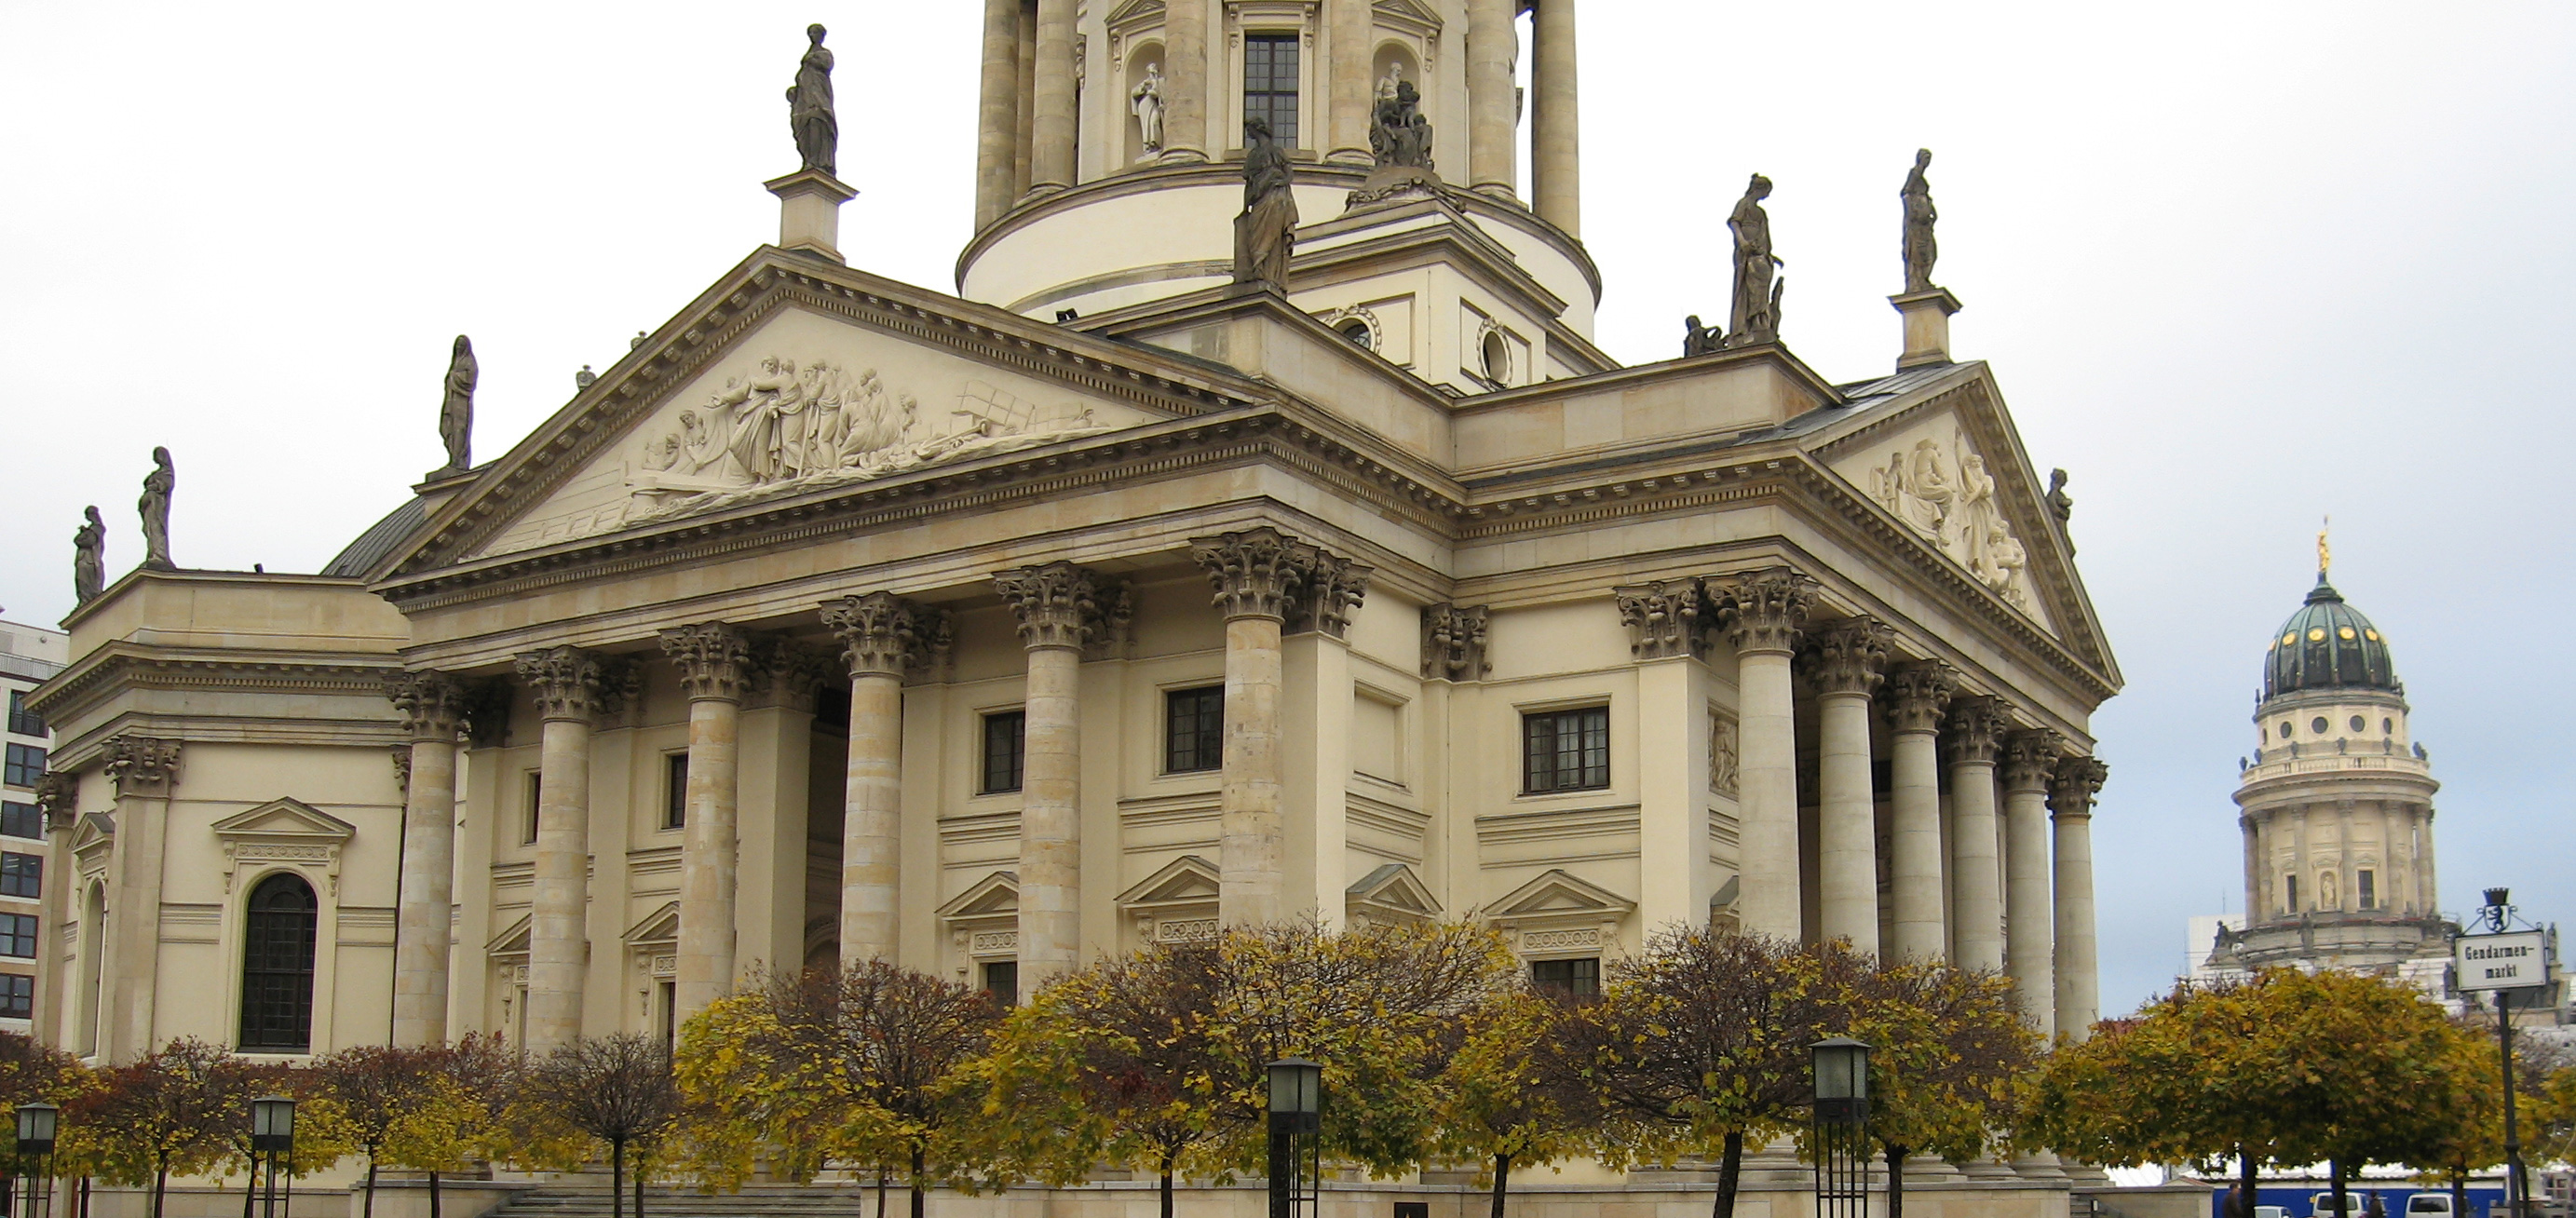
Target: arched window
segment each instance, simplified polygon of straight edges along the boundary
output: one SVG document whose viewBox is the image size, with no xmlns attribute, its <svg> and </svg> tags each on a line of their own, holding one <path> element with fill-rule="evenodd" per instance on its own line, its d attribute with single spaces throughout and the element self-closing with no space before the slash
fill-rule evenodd
<svg viewBox="0 0 2576 1218">
<path fill-rule="evenodd" d="M 318 903 L 309 884 L 292 873 L 279 873 L 266 878 L 254 889 L 248 902 L 239 1047 L 251 1051 L 300 1053 L 309 1051 Z"/>
</svg>

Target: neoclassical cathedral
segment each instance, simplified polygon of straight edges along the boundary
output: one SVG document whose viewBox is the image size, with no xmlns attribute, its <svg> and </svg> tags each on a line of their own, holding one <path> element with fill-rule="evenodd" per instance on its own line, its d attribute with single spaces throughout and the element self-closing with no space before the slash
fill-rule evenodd
<svg viewBox="0 0 2576 1218">
<path fill-rule="evenodd" d="M 2008 971 L 2040 1028 L 2079 1037 L 2097 1016 L 2090 813 L 2102 779 L 2088 717 L 2122 682 L 2073 561 L 2068 502 L 2024 450 L 1991 369 L 1949 353 L 1954 295 L 1933 285 L 1928 184 L 1889 180 L 1890 365 L 1821 373 L 1783 342 L 1761 183 L 1736 210 L 1735 308 L 1679 357 L 1623 367 L 1592 341 L 1603 278 L 1581 242 L 1574 0 L 1505 0 L 987 0 L 975 231 L 950 294 L 873 276 L 837 253 L 843 184 L 823 30 L 813 30 L 790 109 L 803 168 L 776 180 L 781 230 L 501 453 L 469 451 L 473 357 L 460 340 L 441 427 L 450 460 L 312 575 L 149 566 L 108 580 L 69 617 L 73 660 L 35 699 L 59 735 L 44 795 L 61 882 L 46 890 L 41 1034 L 109 1062 L 186 1035 L 275 1056 L 493 1032 L 540 1050 L 580 1035 L 668 1029 L 756 971 L 886 957 L 1016 998 L 1100 956 L 1284 917 L 1342 926 L 1471 918 L 1500 927 L 1542 982 L 1581 990 L 1661 927 L 1717 925 Z M 2342 892 L 2429 901 L 2429 872 L 2344 868 Z M 1524 53 L 1533 197 L 1518 194 Z"/>
</svg>

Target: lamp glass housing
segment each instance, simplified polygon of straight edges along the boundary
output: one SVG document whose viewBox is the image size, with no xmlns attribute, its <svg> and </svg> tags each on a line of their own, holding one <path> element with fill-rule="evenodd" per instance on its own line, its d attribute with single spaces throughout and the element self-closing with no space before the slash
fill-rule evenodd
<svg viewBox="0 0 2576 1218">
<path fill-rule="evenodd" d="M 1293 1058 L 1270 1063 L 1268 1067 L 1269 1111 L 1273 1114 L 1312 1118 L 1320 1113 L 1321 1065 L 1308 1060 Z"/>
<path fill-rule="evenodd" d="M 291 1149 L 294 1132 L 296 1101 L 290 1097 L 271 1095 L 257 1098 L 252 1103 L 252 1130 L 255 1149 L 266 1151 L 285 1151 Z"/>
<path fill-rule="evenodd" d="M 55 1105 L 39 1101 L 20 1105 L 16 1110 L 16 1139 L 21 1150 L 42 1153 L 49 1151 L 56 1139 L 59 1111 Z"/>
<path fill-rule="evenodd" d="M 1854 1101 L 1867 1099 L 1868 1056 L 1870 1047 L 1865 1043 L 1845 1037 L 1837 1037 L 1812 1044 L 1813 1070 L 1816 1098 L 1820 1101 Z"/>
</svg>

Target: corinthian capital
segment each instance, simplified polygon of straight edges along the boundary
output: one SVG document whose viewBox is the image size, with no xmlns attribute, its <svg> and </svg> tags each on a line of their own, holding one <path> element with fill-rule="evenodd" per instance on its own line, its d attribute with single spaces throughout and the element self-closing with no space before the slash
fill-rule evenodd
<svg viewBox="0 0 2576 1218">
<path fill-rule="evenodd" d="M 1703 591 L 1697 578 L 1615 587 L 1613 591 L 1621 621 L 1630 631 L 1632 656 L 1640 662 L 1694 656 L 1699 638 L 1698 622 L 1703 606 Z"/>
<path fill-rule="evenodd" d="M 1464 682 L 1483 679 L 1491 671 L 1487 654 L 1489 613 L 1484 606 L 1464 607 L 1441 602 L 1422 609 L 1422 677 Z"/>
<path fill-rule="evenodd" d="M 1854 618 L 1836 622 L 1814 633 L 1808 654 L 1809 671 L 1819 693 L 1871 695 L 1883 679 L 1893 639 L 1893 629 L 1872 619 Z"/>
<path fill-rule="evenodd" d="M 2038 791 L 2046 789 L 2052 772 L 2058 763 L 2065 741 L 2055 733 L 2043 730 L 2026 730 L 2011 732 L 2004 740 L 2001 773 L 2007 791 Z"/>
<path fill-rule="evenodd" d="M 901 677 L 922 651 L 921 629 L 926 615 L 919 605 L 889 593 L 877 592 L 824 603 L 821 616 L 840 641 L 851 676 Z"/>
<path fill-rule="evenodd" d="M 1718 609 L 1720 623 L 1738 652 L 1793 653 L 1819 587 L 1814 579 L 1785 566 L 1722 577 L 1709 583 L 1709 592 Z"/>
<path fill-rule="evenodd" d="M 515 659 L 516 676 L 532 690 L 540 717 L 547 720 L 577 720 L 587 722 L 604 711 L 613 694 L 607 687 L 607 675 L 599 658 L 590 652 L 567 646 L 520 654 Z"/>
<path fill-rule="evenodd" d="M 1959 696 L 1952 699 L 1941 744 L 1953 764 L 1993 764 L 1997 758 L 2002 734 L 2010 721 L 1999 699 L 1983 696 Z"/>
<path fill-rule="evenodd" d="M 420 741 L 454 741 L 463 727 L 467 713 L 468 699 L 463 685 L 447 674 L 431 670 L 417 670 L 394 675 L 387 681 L 387 696 L 403 714 L 411 738 Z"/>
<path fill-rule="evenodd" d="M 752 640 L 751 654 L 747 663 L 748 679 L 744 703 L 746 709 L 785 707 L 802 713 L 813 713 L 818 688 L 824 681 L 834 678 L 834 666 L 825 655 L 783 635 L 766 634 Z"/>
<path fill-rule="evenodd" d="M 48 826 L 52 828 L 65 828 L 72 824 L 77 815 L 78 781 L 74 774 L 58 771 L 48 771 L 38 778 L 35 791 L 39 805 L 45 810 Z"/>
<path fill-rule="evenodd" d="M 1375 570 L 1312 546 L 1306 548 L 1309 564 L 1305 572 L 1303 588 L 1290 609 L 1286 625 L 1287 633 L 1319 631 L 1335 639 L 1346 638 L 1348 625 L 1362 603 Z"/>
<path fill-rule="evenodd" d="M 1286 620 L 1313 565 L 1314 549 L 1269 527 L 1265 527 L 1191 540 L 1191 555 L 1207 572 L 1214 590 L 1213 602 L 1227 620 L 1252 616 Z"/>
<path fill-rule="evenodd" d="M 679 671 L 683 690 L 690 700 L 740 702 L 751 677 L 749 639 L 743 631 L 725 623 L 703 623 L 660 631 L 659 639 L 666 655 Z"/>
<path fill-rule="evenodd" d="M 2085 755 L 2061 758 L 2052 774 L 2049 787 L 2048 805 L 2053 815 L 2061 818 L 2090 816 L 2095 798 L 2107 778 L 2107 764 L 2094 757 Z"/>
<path fill-rule="evenodd" d="M 120 735 L 105 742 L 102 751 L 107 775 L 115 783 L 119 797 L 137 796 L 150 797 L 166 796 L 175 778 L 181 746 L 179 741 L 136 735 Z"/>
<path fill-rule="evenodd" d="M 1931 733 L 1939 730 L 1957 686 L 1956 673 L 1941 662 L 1926 660 L 1897 665 L 1890 670 L 1881 692 L 1883 708 L 1892 728 L 1899 733 Z"/>
<path fill-rule="evenodd" d="M 1015 612 L 1024 645 L 1029 649 L 1054 648 L 1080 649 L 1103 624 L 1100 601 L 1103 582 L 1092 572 L 1066 561 L 998 573 L 993 577 L 998 594 Z"/>
</svg>

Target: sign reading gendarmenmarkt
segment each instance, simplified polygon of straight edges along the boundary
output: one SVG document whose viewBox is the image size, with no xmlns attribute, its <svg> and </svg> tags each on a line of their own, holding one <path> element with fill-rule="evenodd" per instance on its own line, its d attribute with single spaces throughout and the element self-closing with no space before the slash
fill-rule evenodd
<svg viewBox="0 0 2576 1218">
<path fill-rule="evenodd" d="M 2550 981 L 2544 932 L 2532 931 L 2460 936 L 2455 941 L 2455 965 L 2458 989 L 2466 993 L 2544 986 Z"/>
</svg>

